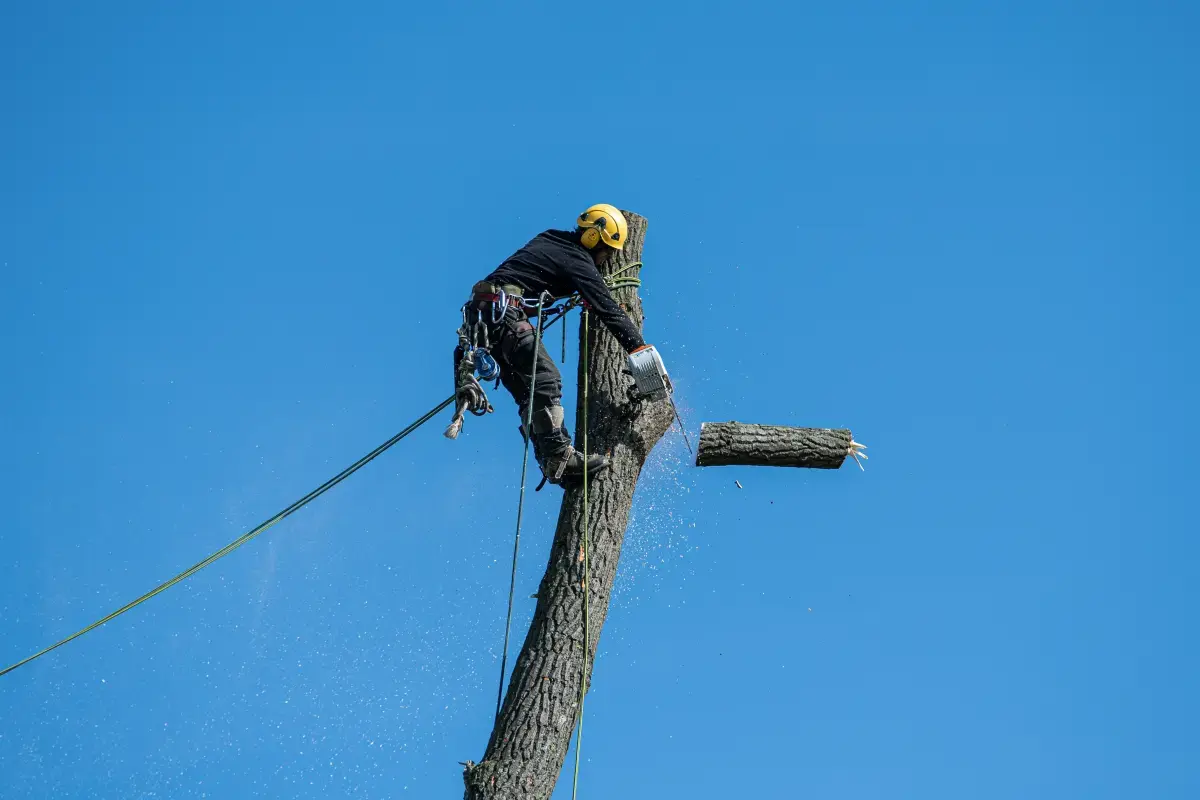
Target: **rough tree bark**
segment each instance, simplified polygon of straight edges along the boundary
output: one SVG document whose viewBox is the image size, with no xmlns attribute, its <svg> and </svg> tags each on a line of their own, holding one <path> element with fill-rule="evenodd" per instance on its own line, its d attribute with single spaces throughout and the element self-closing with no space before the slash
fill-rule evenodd
<svg viewBox="0 0 1200 800">
<path fill-rule="evenodd" d="M 580 487 L 566 487 L 547 567 L 539 588 L 532 624 L 514 666 L 500 714 L 480 763 L 465 762 L 465 800 L 546 800 L 553 792 L 573 734 L 579 707 L 584 632 L 583 493 Z M 611 452 L 611 467 L 589 480 L 589 634 L 585 655 L 589 679 L 616 572 L 637 481 L 648 454 L 672 424 L 673 413 L 667 401 L 637 406 L 627 393 L 633 381 L 624 371 L 627 355 L 610 334 L 592 318 L 587 343 L 588 361 L 579 365 L 580 392 L 576 410 L 576 445 L 582 447 L 584 369 L 589 372 L 588 449 L 592 452 Z M 600 270 L 607 275 L 640 260 L 647 224 L 641 216 L 625 211 L 630 235 L 623 251 Z M 640 330 L 645 318 L 635 288 L 616 289 L 613 294 Z M 640 266 L 622 272 L 622 277 L 637 277 Z"/>
<path fill-rule="evenodd" d="M 857 451 L 851 432 L 845 429 L 804 428 L 731 422 L 724 423 L 703 423 L 697 452 L 696 465 L 701 467 L 730 465 L 795 467 L 829 469 L 839 469 L 846 458 Z"/>
</svg>

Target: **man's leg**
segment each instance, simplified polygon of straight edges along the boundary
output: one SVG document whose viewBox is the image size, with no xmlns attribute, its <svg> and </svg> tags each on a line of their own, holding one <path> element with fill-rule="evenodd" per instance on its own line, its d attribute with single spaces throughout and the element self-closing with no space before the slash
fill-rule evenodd
<svg viewBox="0 0 1200 800">
<path fill-rule="evenodd" d="M 535 348 L 536 330 L 525 316 L 511 310 L 505 320 L 498 351 L 501 364 L 501 380 L 518 404 L 523 429 L 528 409 L 530 394 L 529 379 L 536 359 L 537 369 L 533 387 L 532 440 L 537 460 L 548 479 L 556 483 L 583 475 L 584 455 L 574 450 L 565 422 L 565 413 L 561 404 L 562 382 L 559 370 L 543 344 Z M 608 466 L 606 457 L 592 455 L 587 464 L 589 475 Z"/>
</svg>

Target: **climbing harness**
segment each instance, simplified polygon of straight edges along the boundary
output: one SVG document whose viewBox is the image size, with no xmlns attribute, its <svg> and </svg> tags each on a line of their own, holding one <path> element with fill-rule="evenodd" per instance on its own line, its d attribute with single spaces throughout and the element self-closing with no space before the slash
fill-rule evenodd
<svg viewBox="0 0 1200 800">
<path fill-rule="evenodd" d="M 323 484 L 223 548 L 138 598 L 66 638 L 0 671 L 0 677 L 47 654 L 61 646 L 103 625 L 187 578 L 233 551 L 308 504 L 350 476 L 437 415 L 454 401 L 456 397 L 452 396 L 442 402 L 404 429 Z"/>
<path fill-rule="evenodd" d="M 467 410 L 477 417 L 494 411 L 479 381 L 495 381 L 493 388 L 499 386 L 501 369 L 491 353 L 489 324 L 484 321 L 484 307 L 491 326 L 499 325 L 509 308 L 521 308 L 527 312 L 536 310 L 539 317 L 539 325 L 543 325 L 542 316 L 561 315 L 570 310 L 570 302 L 558 307 L 546 306 L 546 298 L 554 299 L 544 291 L 536 301 L 508 292 L 520 288 L 513 285 L 497 286 L 481 281 L 473 287 L 472 296 L 461 308 L 462 322 L 457 332 L 458 339 L 455 364 L 455 393 L 457 401 L 454 414 L 444 433 L 445 438 L 456 439 L 461 431 Z M 565 329 L 564 325 L 564 355 L 565 351 Z M 553 320 L 543 326 L 549 327 Z"/>
</svg>

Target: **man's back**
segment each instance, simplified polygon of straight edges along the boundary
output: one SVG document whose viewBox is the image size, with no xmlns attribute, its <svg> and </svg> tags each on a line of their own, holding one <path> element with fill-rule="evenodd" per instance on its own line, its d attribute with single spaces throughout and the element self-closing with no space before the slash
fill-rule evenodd
<svg viewBox="0 0 1200 800">
<path fill-rule="evenodd" d="M 523 286 L 527 298 L 536 299 L 543 290 L 555 298 L 562 298 L 577 292 L 592 309 L 604 326 L 610 330 L 628 353 L 644 345 L 641 334 L 613 299 L 587 250 L 580 243 L 573 232 L 550 229 L 536 236 L 489 274 L 485 280 L 497 284 L 511 283 Z"/>
<path fill-rule="evenodd" d="M 586 250 L 576 242 L 570 232 L 551 229 L 538 235 L 507 259 L 485 279 L 496 284 L 511 283 L 523 286 L 528 297 L 535 298 L 543 291 L 547 291 L 555 298 L 565 297 L 576 291 L 576 280 L 579 274 L 588 271 L 595 272 L 595 268 Z"/>
</svg>

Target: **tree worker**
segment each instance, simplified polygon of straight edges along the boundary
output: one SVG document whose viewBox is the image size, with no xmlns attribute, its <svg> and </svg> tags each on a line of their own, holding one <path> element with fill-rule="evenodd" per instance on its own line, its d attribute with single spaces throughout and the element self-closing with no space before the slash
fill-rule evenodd
<svg viewBox="0 0 1200 800">
<path fill-rule="evenodd" d="M 585 460 L 589 476 L 610 466 L 606 455 L 580 453 L 572 445 L 561 403 L 562 383 L 560 372 L 542 343 L 535 348 L 536 331 L 526 312 L 576 293 L 632 358 L 645 358 L 652 354 L 661 370 L 661 359 L 614 299 L 597 268 L 622 249 L 629 234 L 625 216 L 611 204 L 592 205 L 577 218 L 574 231 L 552 229 L 541 232 L 474 286 L 470 298 L 462 309 L 464 319 L 454 357 L 459 412 L 446 436 L 456 437 L 464 404 L 477 414 L 491 409 L 471 372 L 479 366 L 476 354 L 479 349 L 491 356 L 499 370 L 499 379 L 517 403 L 525 435 L 525 420 L 530 419 L 535 457 L 547 480 L 557 485 L 583 476 Z M 531 374 L 534 380 L 530 418 Z M 480 374 L 489 380 L 494 374 Z"/>
</svg>

